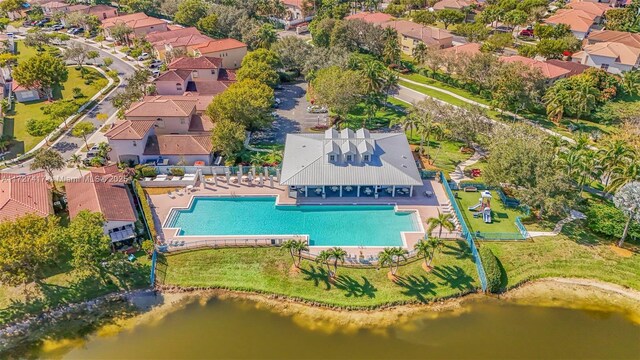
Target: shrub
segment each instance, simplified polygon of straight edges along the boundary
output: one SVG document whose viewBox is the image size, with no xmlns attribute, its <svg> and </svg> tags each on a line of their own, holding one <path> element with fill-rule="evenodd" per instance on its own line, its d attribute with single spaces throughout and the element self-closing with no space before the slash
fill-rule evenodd
<svg viewBox="0 0 640 360">
<path fill-rule="evenodd" d="M 183 168 L 175 167 L 169 169 L 170 174 L 174 176 L 184 176 L 185 172 Z"/>
<path fill-rule="evenodd" d="M 487 290 L 492 293 L 499 292 L 502 286 L 502 271 L 497 258 L 494 254 L 491 249 L 484 247 L 478 249 L 479 253 L 485 272 L 487 280 Z"/>
<path fill-rule="evenodd" d="M 591 201 L 588 209 L 586 213 L 588 219 L 586 222 L 589 228 L 596 233 L 610 237 L 621 238 L 627 218 L 622 212 L 611 204 L 607 203 L 599 203 Z M 629 237 L 634 238 L 640 238 L 640 224 L 632 222 L 629 228 Z"/>
<path fill-rule="evenodd" d="M 149 240 L 143 240 L 141 244 L 141 248 L 144 252 L 150 256 L 152 255 L 154 249 L 154 245 L 153 241 Z"/>
<path fill-rule="evenodd" d="M 149 232 L 152 239 L 157 239 L 157 234 L 155 228 L 152 211 L 143 189 L 139 182 L 135 181 L 134 183 L 135 189 L 135 193 L 137 194 L 141 208 L 142 208 L 143 214 L 144 217 L 148 226 Z"/>
<path fill-rule="evenodd" d="M 143 177 L 155 177 L 157 174 L 157 172 L 155 168 L 146 166 L 141 168 L 141 172 Z"/>
</svg>

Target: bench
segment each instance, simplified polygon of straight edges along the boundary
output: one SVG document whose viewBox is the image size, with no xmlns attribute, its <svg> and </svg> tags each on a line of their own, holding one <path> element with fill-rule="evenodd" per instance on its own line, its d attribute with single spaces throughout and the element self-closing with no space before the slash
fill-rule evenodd
<svg viewBox="0 0 640 360">
<path fill-rule="evenodd" d="M 476 192 L 479 190 L 475 187 L 465 187 L 464 190 L 464 192 Z"/>
</svg>

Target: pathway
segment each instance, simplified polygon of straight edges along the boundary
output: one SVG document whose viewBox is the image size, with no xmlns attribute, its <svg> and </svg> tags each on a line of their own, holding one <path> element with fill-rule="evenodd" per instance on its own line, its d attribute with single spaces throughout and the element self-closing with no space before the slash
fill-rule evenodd
<svg viewBox="0 0 640 360">
<path fill-rule="evenodd" d="M 570 215 L 566 218 L 562 220 L 557 223 L 552 231 L 547 232 L 537 231 L 539 232 L 533 231 L 529 231 L 530 238 L 531 237 L 554 236 L 560 234 L 565 224 L 577 220 L 581 220 L 586 219 L 586 215 L 580 212 L 575 210 L 571 210 Z"/>
<path fill-rule="evenodd" d="M 479 147 L 478 145 L 474 144 L 473 147 L 475 151 L 471 157 L 465 161 L 457 165 L 454 171 L 450 173 L 450 177 L 457 185 L 462 181 L 474 180 L 471 178 L 467 177 L 464 173 L 465 168 L 472 165 L 476 163 L 487 155 L 486 151 Z"/>
</svg>

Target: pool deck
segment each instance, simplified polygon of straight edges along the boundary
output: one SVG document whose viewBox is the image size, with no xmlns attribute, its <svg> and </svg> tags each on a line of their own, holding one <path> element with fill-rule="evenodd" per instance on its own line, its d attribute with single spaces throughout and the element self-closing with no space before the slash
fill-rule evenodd
<svg viewBox="0 0 640 360">
<path fill-rule="evenodd" d="M 365 205 L 396 205 L 399 210 L 414 210 L 418 212 L 423 227 L 426 227 L 425 219 L 437 216 L 442 207 L 449 203 L 443 187 L 436 180 L 425 180 L 422 187 L 414 189 L 414 197 L 401 196 L 395 197 L 386 196 L 376 199 L 370 196 L 352 197 L 331 197 L 323 198 L 319 196 L 295 198 L 289 197 L 286 187 L 275 184 L 271 188 L 268 183 L 263 185 L 229 184 L 219 180 L 217 185 L 210 183 L 200 183 L 188 194 L 184 189 L 179 192 L 172 191 L 172 197 L 169 196 L 168 192 L 149 196 L 152 208 L 155 213 L 155 226 L 162 240 L 169 241 L 175 237 L 175 229 L 164 228 L 163 225 L 173 208 L 187 208 L 194 196 L 277 196 L 277 205 L 350 205 L 354 204 Z M 383 247 L 349 247 L 343 247 L 350 255 L 376 255 Z M 407 247 L 410 251 L 416 242 L 424 236 L 424 232 L 404 233 Z M 185 235 L 179 239 L 184 240 L 187 246 L 191 243 L 195 243 L 206 239 L 202 237 L 193 238 Z M 327 248 L 314 246 L 311 250 L 313 254 Z M 431 191 L 434 195 L 428 198 L 424 195 L 425 191 Z M 438 234 L 436 229 L 433 234 Z"/>
</svg>

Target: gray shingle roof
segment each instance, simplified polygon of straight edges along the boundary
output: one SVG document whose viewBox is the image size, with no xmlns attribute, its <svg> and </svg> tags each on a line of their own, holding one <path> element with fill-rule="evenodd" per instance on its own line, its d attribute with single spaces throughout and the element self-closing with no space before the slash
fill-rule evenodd
<svg viewBox="0 0 640 360">
<path fill-rule="evenodd" d="M 409 146 L 406 136 L 402 133 L 392 133 L 370 134 L 366 131 L 354 133 L 328 131 L 324 134 L 287 134 L 281 177 L 281 184 L 301 186 L 344 185 L 386 185 L 417 186 L 422 185 L 422 180 Z M 353 162 L 346 162 L 344 157 L 337 156 L 338 160 L 333 163 L 329 161 L 328 151 L 344 153 L 344 149 L 353 150 L 355 155 Z M 362 155 L 367 149 L 373 152 L 370 161 L 364 163 Z"/>
</svg>

